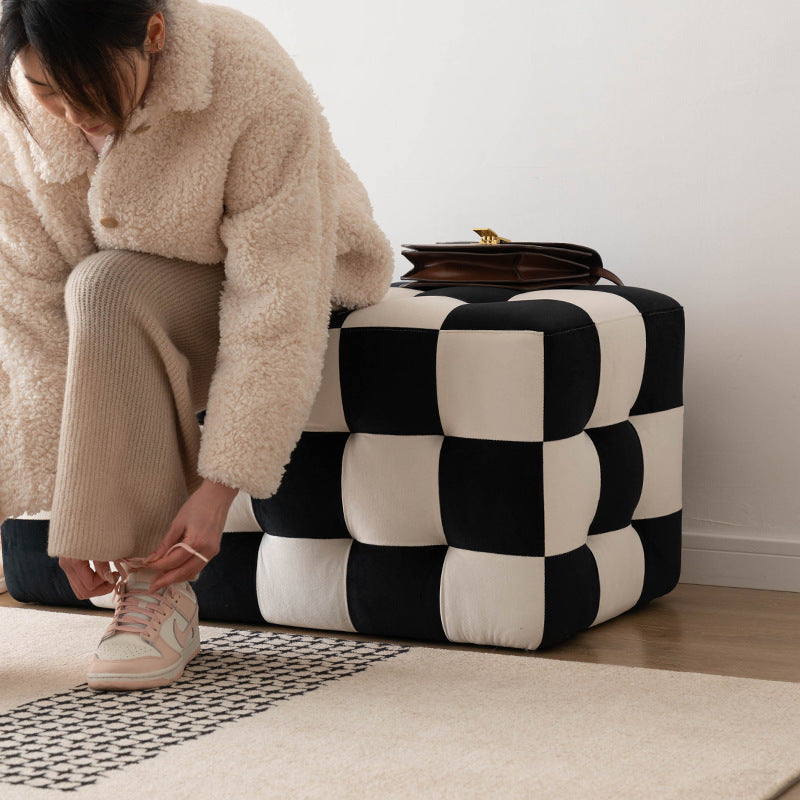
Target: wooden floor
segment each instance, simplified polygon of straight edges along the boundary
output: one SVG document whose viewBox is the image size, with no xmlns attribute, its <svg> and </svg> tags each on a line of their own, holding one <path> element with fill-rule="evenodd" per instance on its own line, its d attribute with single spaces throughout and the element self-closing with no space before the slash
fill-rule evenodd
<svg viewBox="0 0 800 800">
<path fill-rule="evenodd" d="M 793 682 L 800 682 L 800 593 L 757 590 L 680 583 L 671 593 L 652 602 L 642 609 L 631 611 L 579 634 L 569 641 L 543 652 L 452 644 L 445 647 L 475 651 L 505 652 L 511 655 L 651 668 Z M 6 593 L 0 595 L 0 606 L 32 607 L 62 612 L 110 616 L 110 609 L 76 609 L 18 603 Z M 265 630 L 328 634 L 332 632 L 264 625 Z M 799 782 L 780 795 L 781 800 L 800 800 Z M 251 628 L 260 626 L 207 622 L 201 619 L 201 624 L 223 627 Z M 337 637 L 367 640 L 381 639 L 336 631 Z M 416 646 L 442 647 L 436 644 L 407 642 Z M 396 642 L 401 640 L 385 638 L 381 641 Z"/>
</svg>

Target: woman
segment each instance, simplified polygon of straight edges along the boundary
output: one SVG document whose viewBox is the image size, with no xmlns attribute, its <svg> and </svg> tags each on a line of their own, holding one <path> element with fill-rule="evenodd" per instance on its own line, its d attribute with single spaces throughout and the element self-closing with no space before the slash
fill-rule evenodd
<svg viewBox="0 0 800 800">
<path fill-rule="evenodd" d="M 310 412 L 321 378 L 331 306 L 358 308 L 379 302 L 392 282 L 393 258 L 389 242 L 375 222 L 367 192 L 334 144 L 320 102 L 289 56 L 260 22 L 234 9 L 192 0 L 86 0 L 3 0 L 0 39 L 0 457 L 7 468 L 0 479 L 0 519 L 51 508 L 47 554 L 58 557 L 78 598 L 117 592 L 117 608 L 89 669 L 89 685 L 97 690 L 158 687 L 178 678 L 199 647 L 197 602 L 189 582 L 217 552 L 229 506 L 240 489 L 260 499 L 274 494 Z M 205 409 L 202 432 L 195 415 Z"/>
</svg>

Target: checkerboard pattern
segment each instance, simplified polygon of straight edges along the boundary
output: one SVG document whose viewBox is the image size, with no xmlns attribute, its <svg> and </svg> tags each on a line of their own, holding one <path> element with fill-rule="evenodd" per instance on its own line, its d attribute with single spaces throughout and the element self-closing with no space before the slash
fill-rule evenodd
<svg viewBox="0 0 800 800">
<path fill-rule="evenodd" d="M 678 302 L 660 292 L 628 286 L 602 285 L 531 291 L 471 286 L 443 286 L 423 290 L 397 280 L 380 303 L 363 309 L 333 312 L 321 386 L 307 424 L 275 495 L 261 500 L 240 492 L 230 512 L 220 554 L 204 569 L 195 585 L 202 617 L 421 639 L 541 650 L 669 592 L 679 581 L 681 550 L 684 313 Z"/>
<path fill-rule="evenodd" d="M 381 304 L 337 313 L 332 320 L 322 389 L 278 492 L 268 500 L 253 499 L 253 511 L 264 534 L 258 552 L 257 591 L 261 616 L 276 623 L 438 641 L 463 642 L 530 649 L 550 646 L 670 591 L 679 579 L 681 534 L 682 387 L 684 322 L 682 306 L 658 292 L 614 285 L 530 291 L 470 286 L 439 287 L 422 291 L 396 281 Z"/>
<path fill-rule="evenodd" d="M 221 727 L 265 711 L 342 678 L 357 674 L 380 662 L 408 652 L 408 646 L 274 632 L 229 630 L 204 638 L 201 652 L 188 664 L 182 677 L 172 684 L 142 692 L 94 692 L 84 683 L 70 689 L 36 699 L 0 713 L 0 783 L 71 792 L 97 783 L 121 769 L 164 755 L 169 749 L 213 733 Z M 179 750 L 172 756 L 180 758 Z"/>
</svg>

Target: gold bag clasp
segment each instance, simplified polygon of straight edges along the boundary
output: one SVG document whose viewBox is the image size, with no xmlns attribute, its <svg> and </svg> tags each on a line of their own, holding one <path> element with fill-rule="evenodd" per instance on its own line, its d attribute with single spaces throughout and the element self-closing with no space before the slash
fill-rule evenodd
<svg viewBox="0 0 800 800">
<path fill-rule="evenodd" d="M 501 242 L 511 243 L 510 239 L 499 236 L 496 232 L 489 228 L 473 228 L 474 232 L 481 236 L 480 244 L 497 244 Z"/>
</svg>

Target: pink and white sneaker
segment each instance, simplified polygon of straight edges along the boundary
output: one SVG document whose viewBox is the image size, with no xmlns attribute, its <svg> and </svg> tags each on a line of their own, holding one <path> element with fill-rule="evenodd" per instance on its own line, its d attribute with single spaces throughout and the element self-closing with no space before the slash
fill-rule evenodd
<svg viewBox="0 0 800 800">
<path fill-rule="evenodd" d="M 188 580 L 151 591 L 150 585 L 162 571 L 143 566 L 144 558 L 129 558 L 115 562 L 122 572 L 113 592 L 117 595 L 114 617 L 100 641 L 88 670 L 87 681 L 89 688 L 96 690 L 132 690 L 165 686 L 179 678 L 187 664 L 200 650 L 198 599 Z"/>
</svg>

